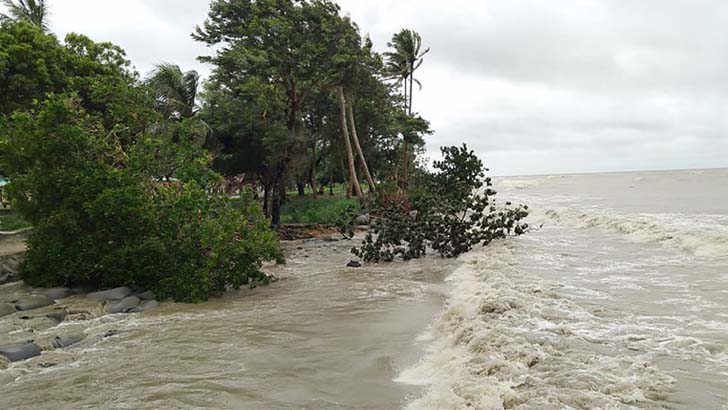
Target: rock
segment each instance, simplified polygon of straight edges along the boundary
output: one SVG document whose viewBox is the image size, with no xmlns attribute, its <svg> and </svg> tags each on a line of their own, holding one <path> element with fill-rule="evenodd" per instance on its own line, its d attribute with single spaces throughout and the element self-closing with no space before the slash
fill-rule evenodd
<svg viewBox="0 0 728 410">
<path fill-rule="evenodd" d="M 331 236 L 327 237 L 325 237 L 321 239 L 325 242 L 338 242 L 339 240 L 338 238 Z"/>
<path fill-rule="evenodd" d="M 12 305 L 3 303 L 4 304 L 0 304 L 0 317 L 3 317 L 14 313 L 18 310 Z"/>
<path fill-rule="evenodd" d="M 367 214 L 366 214 L 358 216 L 354 221 L 354 224 L 357 226 L 369 225 L 371 217 Z"/>
<path fill-rule="evenodd" d="M 43 307 L 48 306 L 54 304 L 54 301 L 44 296 L 33 296 L 29 297 L 22 298 L 13 304 L 17 310 L 24 311 Z"/>
<path fill-rule="evenodd" d="M 141 309 L 146 310 L 158 307 L 159 305 L 159 303 L 155 300 L 150 300 L 143 303 L 139 306 Z"/>
<path fill-rule="evenodd" d="M 352 260 L 345 266 L 353 268 L 358 268 L 362 266 L 360 262 L 358 261 Z"/>
<path fill-rule="evenodd" d="M 54 339 L 53 344 L 54 348 L 65 348 L 71 346 L 80 342 L 85 339 L 85 335 L 69 335 L 65 336 L 58 336 Z"/>
<path fill-rule="evenodd" d="M 24 360 L 40 355 L 41 351 L 40 347 L 35 344 L 31 342 L 27 342 L 27 343 L 15 345 L 7 346 L 0 346 L 0 354 L 12 362 Z"/>
<path fill-rule="evenodd" d="M 44 290 L 40 293 L 50 299 L 56 300 L 63 299 L 73 294 L 72 290 L 68 288 L 64 287 L 53 288 Z"/>
<path fill-rule="evenodd" d="M 129 296 L 116 303 L 112 303 L 110 309 L 110 313 L 125 313 L 129 311 L 138 306 L 141 300 L 135 296 Z"/>
<path fill-rule="evenodd" d="M 127 313 L 140 313 L 145 311 L 159 306 L 159 303 L 155 300 L 149 300 L 127 311 Z"/>
<path fill-rule="evenodd" d="M 150 291 L 147 291 L 136 295 L 139 299 L 144 300 L 152 300 L 156 298 L 156 296 L 154 292 Z"/>
<path fill-rule="evenodd" d="M 131 295 L 132 291 L 127 287 L 120 287 L 118 288 L 90 293 L 87 296 L 88 298 L 100 300 L 121 300 Z"/>
<path fill-rule="evenodd" d="M 45 315 L 47 317 L 59 321 L 57 322 L 62 322 L 66 317 L 68 314 L 68 309 L 65 307 L 57 309 Z"/>
</svg>

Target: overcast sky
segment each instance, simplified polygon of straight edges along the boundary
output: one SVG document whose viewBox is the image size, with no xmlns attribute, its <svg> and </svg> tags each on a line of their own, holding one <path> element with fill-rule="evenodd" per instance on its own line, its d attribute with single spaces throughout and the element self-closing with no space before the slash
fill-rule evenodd
<svg viewBox="0 0 728 410">
<path fill-rule="evenodd" d="M 404 27 L 417 30 L 432 50 L 417 75 L 425 87 L 414 95 L 414 109 L 431 122 L 436 134 L 428 139 L 428 150 L 434 155 L 440 145 L 466 143 L 477 151 L 496 175 L 722 167 L 728 167 L 728 2 L 724 0 L 488 0 L 458 1 L 424 0 L 343 0 L 338 3 L 374 41 L 381 52 L 392 34 Z M 210 70 L 194 60 L 208 51 L 189 37 L 194 26 L 204 21 L 210 0 L 50 0 L 52 30 L 61 37 L 72 31 L 85 34 L 97 41 L 111 41 L 123 47 L 142 75 L 160 61 L 170 61 L 205 74 Z"/>
</svg>

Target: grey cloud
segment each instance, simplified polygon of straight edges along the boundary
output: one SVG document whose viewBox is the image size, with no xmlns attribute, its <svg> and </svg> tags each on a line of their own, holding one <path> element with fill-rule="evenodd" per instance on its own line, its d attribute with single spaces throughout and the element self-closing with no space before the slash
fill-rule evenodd
<svg viewBox="0 0 728 410">
<path fill-rule="evenodd" d="M 418 74 L 425 88 L 415 95 L 415 109 L 432 122 L 436 134 L 428 138 L 428 151 L 434 154 L 440 145 L 466 142 L 480 153 L 497 174 L 510 174 L 728 166 L 728 38 L 725 34 L 728 4 L 721 0 L 560 0 L 542 1 L 520 0 L 459 1 L 423 0 L 343 0 L 339 2 L 382 52 L 393 33 L 404 27 L 417 29 L 432 50 Z M 189 38 L 194 26 L 205 21 L 209 0 L 54 0 L 52 27 L 62 37 L 68 30 L 84 33 L 97 40 L 109 40 L 124 47 L 142 75 L 159 62 L 170 61 L 208 75 L 210 68 L 197 62 L 196 57 L 209 51 Z"/>
</svg>

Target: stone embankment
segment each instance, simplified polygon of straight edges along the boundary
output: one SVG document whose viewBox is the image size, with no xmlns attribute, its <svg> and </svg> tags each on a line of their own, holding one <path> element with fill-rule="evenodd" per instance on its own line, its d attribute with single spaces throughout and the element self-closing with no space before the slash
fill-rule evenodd
<svg viewBox="0 0 728 410">
<path fill-rule="evenodd" d="M 5 368 L 11 363 L 40 356 L 42 352 L 73 347 L 85 340 L 89 321 L 108 314 L 123 314 L 140 313 L 159 306 L 152 291 L 135 291 L 126 287 L 112 289 L 85 294 L 81 289 L 62 288 L 42 289 L 29 288 L 19 282 L 4 285 L 0 287 L 0 369 Z"/>
</svg>

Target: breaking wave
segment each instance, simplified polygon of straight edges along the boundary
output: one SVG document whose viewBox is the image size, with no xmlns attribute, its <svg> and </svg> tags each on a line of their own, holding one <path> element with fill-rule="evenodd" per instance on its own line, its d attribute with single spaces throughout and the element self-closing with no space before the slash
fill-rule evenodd
<svg viewBox="0 0 728 410">
<path fill-rule="evenodd" d="M 603 211 L 595 208 L 586 212 L 572 208 L 551 208 L 541 214 L 537 211 L 531 218 L 542 222 L 555 221 L 560 224 L 581 227 L 594 227 L 625 234 L 632 240 L 638 242 L 656 242 L 669 246 L 674 246 L 698 256 L 717 257 L 728 255 L 728 216 L 724 215 L 649 214 L 626 214 L 610 211 Z"/>
<path fill-rule="evenodd" d="M 408 404 L 408 409 L 596 409 L 662 408 L 661 402 L 672 389 L 674 379 L 658 369 L 649 350 L 633 349 L 631 343 L 650 339 L 640 323 L 632 323 L 627 319 L 600 317 L 599 311 L 592 311 L 557 293 L 558 285 L 546 283 L 519 270 L 517 241 L 505 241 L 468 254 L 464 264 L 449 277 L 452 287 L 445 310 L 421 338 L 428 346 L 428 352 L 420 362 L 399 375 L 397 382 L 427 386 L 426 394 Z"/>
</svg>

